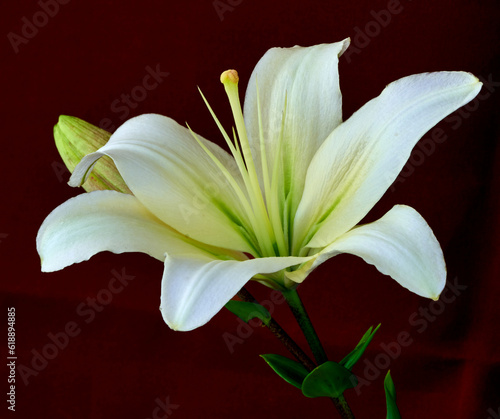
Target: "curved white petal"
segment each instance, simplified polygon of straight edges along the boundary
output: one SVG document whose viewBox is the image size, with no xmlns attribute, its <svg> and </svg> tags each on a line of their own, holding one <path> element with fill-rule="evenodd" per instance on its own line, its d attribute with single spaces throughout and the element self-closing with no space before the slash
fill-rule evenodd
<svg viewBox="0 0 500 419">
<path fill-rule="evenodd" d="M 283 111 L 286 103 L 286 114 L 283 133 L 284 187 L 292 191 L 293 200 L 298 202 L 303 187 L 306 171 L 310 161 L 321 144 L 332 131 L 342 120 L 342 103 L 338 71 L 338 57 L 345 51 L 349 44 L 349 39 L 337 43 L 316 45 L 311 47 L 273 48 L 267 51 L 257 64 L 249 80 L 244 103 L 244 116 L 253 155 L 260 165 L 260 141 L 259 134 L 258 101 L 260 105 L 265 146 L 269 172 L 272 173 L 276 155 L 279 151 L 279 140 L 282 127 Z M 257 84 L 259 95 L 257 99 Z"/>
<path fill-rule="evenodd" d="M 37 235 L 37 249 L 42 262 L 42 271 L 47 272 L 59 270 L 74 263 L 79 263 L 102 251 L 110 251 L 115 253 L 132 252 L 143 252 L 163 262 L 165 251 L 173 254 L 186 253 L 205 255 L 209 253 L 191 244 L 178 233 L 168 227 L 146 209 L 134 196 L 113 191 L 96 191 L 90 193 L 86 193 L 70 199 L 52 211 L 44 221 Z"/>
<path fill-rule="evenodd" d="M 164 222 L 185 235 L 212 245 L 251 252 L 248 241 L 243 238 L 241 226 L 246 223 L 245 217 L 238 198 L 219 168 L 193 137 L 189 131 L 171 119 L 160 115 L 148 114 L 129 119 L 112 135 L 108 143 L 97 152 L 87 155 L 76 168 L 70 180 L 70 186 L 79 186 L 90 172 L 94 163 L 104 155 L 111 156 L 127 185 L 144 206 Z M 238 184 L 240 180 L 233 158 L 218 146 L 198 136 L 207 148 L 218 158 Z"/>
<path fill-rule="evenodd" d="M 256 274 L 267 274 L 276 272 L 291 266 L 305 262 L 310 258 L 288 257 L 277 257 L 253 259 L 242 261 L 229 260 L 225 261 L 193 256 L 185 257 L 167 255 L 162 285 L 161 306 L 160 306 L 164 320 L 173 330 L 189 331 L 205 324 Z"/>
<path fill-rule="evenodd" d="M 443 118 L 475 97 L 482 85 L 472 74 L 461 72 L 438 72 L 409 76 L 388 85 L 381 95 L 366 104 L 333 132 L 323 144 L 314 157 L 308 170 L 303 196 L 296 214 L 294 229 L 294 249 L 306 246 L 311 248 L 324 247 L 357 224 L 382 196 L 395 179 L 408 159 L 415 144 L 426 132 Z"/>
<path fill-rule="evenodd" d="M 382 273 L 390 276 L 404 287 L 421 296 L 434 299 L 438 298 L 445 285 L 446 279 L 446 269 L 443 254 L 439 244 L 432 231 L 426 222 L 417 211 L 410 207 L 402 205 L 396 205 L 380 219 L 372 223 L 356 227 L 340 237 L 299 270 L 287 274 L 288 278 L 300 283 L 314 268 L 328 259 L 341 253 L 348 253 L 361 257 L 368 263 L 372 264 Z"/>
</svg>

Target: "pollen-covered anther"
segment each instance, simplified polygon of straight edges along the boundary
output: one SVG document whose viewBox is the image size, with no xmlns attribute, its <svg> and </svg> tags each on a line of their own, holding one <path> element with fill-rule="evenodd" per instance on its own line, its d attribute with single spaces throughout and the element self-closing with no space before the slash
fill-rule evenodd
<svg viewBox="0 0 500 419">
<path fill-rule="evenodd" d="M 225 84 L 225 83 L 229 82 L 232 83 L 237 84 L 239 80 L 238 72 L 236 70 L 232 69 L 231 70 L 227 70 L 222 73 L 220 77 L 221 83 Z"/>
</svg>

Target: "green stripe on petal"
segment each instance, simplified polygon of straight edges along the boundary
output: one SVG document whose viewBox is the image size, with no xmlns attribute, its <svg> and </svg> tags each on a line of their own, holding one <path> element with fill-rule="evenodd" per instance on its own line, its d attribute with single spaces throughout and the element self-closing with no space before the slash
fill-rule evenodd
<svg viewBox="0 0 500 419">
<path fill-rule="evenodd" d="M 86 156 L 76 168 L 69 185 L 78 186 L 90 172 L 95 161 L 104 155 L 111 157 L 129 188 L 145 207 L 164 222 L 183 234 L 196 240 L 215 246 L 235 249 L 241 251 L 252 253 L 255 247 L 242 232 L 242 227 L 248 227 L 248 220 L 238 197 L 216 164 L 197 142 L 186 128 L 181 126 L 171 119 L 160 115 L 148 114 L 128 120 L 112 135 L 108 143 L 97 152 Z M 233 158 L 221 148 L 199 136 L 197 136 L 225 167 L 232 175 L 236 183 L 243 184 Z"/>
<path fill-rule="evenodd" d="M 283 165 L 284 169 L 279 187 L 287 189 L 284 193 L 293 195 L 290 210 L 294 211 L 299 202 L 308 165 L 322 143 L 335 127 L 342 123 L 342 102 L 339 84 L 338 67 L 338 58 L 345 50 L 349 44 L 349 39 L 337 43 L 316 45 L 311 47 L 272 48 L 260 59 L 250 78 L 245 96 L 244 113 L 251 150 L 255 153 L 256 166 L 260 167 L 260 158 L 261 142 L 265 144 L 267 163 L 271 165 L 278 161 Z M 273 174 L 273 167 L 269 167 L 268 172 Z M 260 139 L 260 130 L 265 138 Z M 284 115 L 285 103 L 287 111 Z M 280 136 L 283 142 L 280 146 Z"/>
<path fill-rule="evenodd" d="M 421 296 L 437 300 L 446 283 L 446 269 L 443 254 L 438 242 L 429 226 L 419 213 L 410 207 L 402 205 L 396 205 L 380 219 L 372 223 L 355 227 L 350 231 L 344 234 L 296 271 L 286 273 L 288 278 L 296 282 L 302 282 L 313 269 L 328 259 L 341 253 L 349 253 L 360 257 L 368 263 L 373 265 L 382 273 L 390 276 L 397 281 L 400 285 Z"/>
<path fill-rule="evenodd" d="M 395 179 L 410 156 L 411 151 L 419 139 L 440 120 L 474 98 L 481 88 L 481 83 L 472 74 L 461 72 L 438 72 L 409 76 L 392 83 L 376 98 L 370 101 L 332 132 L 315 155 L 308 170 L 303 195 L 296 215 L 294 229 L 294 253 L 303 247 L 318 248 L 326 246 L 358 223 L 382 196 Z"/>
<path fill-rule="evenodd" d="M 107 251 L 116 253 L 131 252 L 143 252 L 163 262 L 166 253 L 173 254 L 183 254 L 190 253 L 198 256 L 228 258 L 244 258 L 244 255 L 234 252 L 228 252 L 198 243 L 182 235 L 163 223 L 146 209 L 134 196 L 113 191 L 93 191 L 70 199 L 52 211 L 47 217 L 40 228 L 37 238 L 37 249 L 42 262 L 42 271 L 47 272 L 59 270 L 74 263 L 85 261 L 97 253 Z"/>
</svg>

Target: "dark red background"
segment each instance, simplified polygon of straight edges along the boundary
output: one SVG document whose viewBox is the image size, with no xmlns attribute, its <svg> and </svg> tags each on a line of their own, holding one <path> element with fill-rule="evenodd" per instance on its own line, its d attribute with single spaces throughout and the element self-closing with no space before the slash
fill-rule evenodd
<svg viewBox="0 0 500 419">
<path fill-rule="evenodd" d="M 2 330 L 6 333 L 6 307 L 15 307 L 17 315 L 17 364 L 32 368 L 33 355 L 47 350 L 51 336 L 75 321 L 80 332 L 36 375 L 24 376 L 18 371 L 16 413 L 8 412 L 6 402 L 1 403 L 7 417 L 94 418 L 151 418 L 160 399 L 178 406 L 168 417 L 333 417 L 330 401 L 303 398 L 298 390 L 281 381 L 258 355 L 285 352 L 266 329 L 257 328 L 230 353 L 222 337 L 225 331 L 237 336 L 238 322 L 224 310 L 207 325 L 190 333 L 172 332 L 164 323 L 158 310 L 162 264 L 142 254 L 101 254 L 89 261 L 52 274 L 41 274 L 34 241 L 38 229 L 45 216 L 58 205 L 79 192 L 60 180 L 60 159 L 53 143 L 52 128 L 60 114 L 75 115 L 95 124 L 109 117 L 116 126 L 123 122 L 110 104 L 142 83 L 148 65 L 170 73 L 128 116 L 154 111 L 189 123 L 195 131 L 220 143 L 220 136 L 195 87 L 199 85 L 226 126 L 232 124 L 219 76 L 227 68 L 238 68 L 244 87 L 254 65 L 269 47 L 330 43 L 350 36 L 357 51 L 341 59 L 340 72 L 345 118 L 395 79 L 414 73 L 439 70 L 466 70 L 493 82 L 471 106 L 440 126 L 447 137 L 429 156 L 416 153 L 401 178 L 367 217 L 374 220 L 395 204 L 413 205 L 433 227 L 445 253 L 450 279 L 467 286 L 452 303 L 431 306 L 441 314 L 424 321 L 420 309 L 428 309 L 430 301 L 413 295 L 356 257 L 338 256 L 322 266 L 298 288 L 330 356 L 337 361 L 350 351 L 369 325 L 383 323 L 364 359 L 382 361 L 383 346 L 395 342 L 401 331 L 409 332 L 412 341 L 390 365 L 404 418 L 486 418 L 499 410 L 500 368 L 498 329 L 499 272 L 498 267 L 498 103 L 499 10 L 497 1 L 402 1 L 384 28 L 374 18 L 388 8 L 387 1 L 282 1 L 221 0 L 229 7 L 219 16 L 212 1 L 70 1 L 61 7 L 16 54 L 7 34 L 21 35 L 24 16 L 29 22 L 42 7 L 34 1 L 5 2 L 0 6 L 2 101 L 2 214 L 0 222 L 2 266 Z M 378 377 L 362 388 L 360 397 L 352 389 L 345 394 L 358 418 L 384 418 L 383 368 Z M 76 308 L 109 286 L 113 268 L 136 278 L 87 324 Z M 275 305 L 275 316 L 300 344 L 305 344 L 286 306 Z M 255 285 L 250 288 L 262 299 L 269 299 L 270 290 Z M 366 378 L 365 363 L 360 361 L 353 371 Z M 2 388 L 6 393 L 8 369 L 3 368 Z"/>
</svg>

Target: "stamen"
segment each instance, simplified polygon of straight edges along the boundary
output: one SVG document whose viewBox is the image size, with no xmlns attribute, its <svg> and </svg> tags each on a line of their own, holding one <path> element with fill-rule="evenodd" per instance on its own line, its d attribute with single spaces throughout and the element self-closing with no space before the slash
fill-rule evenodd
<svg viewBox="0 0 500 419">
<path fill-rule="evenodd" d="M 266 207 L 260 186 L 247 134 L 240 103 L 238 89 L 239 76 L 235 70 L 229 70 L 222 73 L 221 77 L 221 81 L 224 85 L 226 93 L 228 97 L 235 122 L 240 144 L 241 151 L 244 159 L 249 178 L 248 192 L 250 196 L 254 196 L 251 200 L 256 216 L 262 221 L 264 230 L 267 234 L 261 235 L 262 241 L 258 240 L 268 256 L 277 255 L 274 245 L 276 240 Z"/>
<path fill-rule="evenodd" d="M 257 107 L 261 156 L 262 173 L 267 209 L 277 242 L 280 256 L 288 256 L 288 244 L 285 240 L 281 219 L 277 189 L 273 191 L 270 184 L 268 164 L 267 163 L 267 156 L 263 128 L 258 84 L 256 80 L 257 98 Z M 278 154 L 280 151 L 278 148 Z M 274 168 L 276 168 L 276 163 Z"/>
<path fill-rule="evenodd" d="M 250 218 L 252 218 L 253 214 L 247 199 L 235 179 L 227 169 L 220 161 L 197 136 L 188 124 L 186 124 L 190 132 L 193 137 L 212 160 L 223 174 L 237 195 L 245 210 L 245 211 Z"/>
<path fill-rule="evenodd" d="M 232 154 L 235 159 L 237 166 L 242 176 L 247 192 L 249 189 L 250 181 L 249 177 L 237 139 L 233 129 L 234 144 L 220 122 L 203 94 L 199 88 L 199 91 L 211 115 L 223 136 Z"/>
<path fill-rule="evenodd" d="M 240 103 L 238 89 L 238 82 L 239 78 L 236 70 L 227 70 L 221 74 L 221 81 L 224 85 L 226 93 L 228 97 L 235 122 L 242 152 L 250 178 L 253 187 L 255 187 L 255 183 L 258 183 L 257 175 L 252 155 L 251 148 L 247 135 Z M 259 195 L 261 195 L 260 190 L 259 186 Z"/>
<path fill-rule="evenodd" d="M 193 137 L 207 154 L 214 162 L 225 177 L 237 195 L 243 207 L 244 212 L 248 218 L 240 221 L 251 224 L 252 228 L 250 229 L 246 226 L 244 227 L 244 231 L 241 232 L 246 240 L 254 250 L 257 255 L 262 253 L 262 249 L 259 249 L 258 245 L 259 241 L 255 234 L 258 222 L 246 196 L 241 189 L 236 180 L 223 164 L 219 160 L 198 137 L 192 130 L 188 124 L 186 124 L 190 132 Z"/>
<path fill-rule="evenodd" d="M 280 214 L 282 217 L 283 235 L 286 239 L 287 249 L 287 255 L 292 255 L 295 253 L 290 253 L 292 242 L 291 237 L 292 233 L 291 224 L 289 216 L 289 210 L 288 197 L 285 192 L 285 185 L 279 185 L 280 178 L 284 183 L 284 178 L 283 173 L 284 169 L 283 160 L 283 148 L 285 127 L 285 123 L 287 112 L 287 96 L 285 93 L 285 98 L 282 115 L 281 125 L 279 134 L 278 145 L 275 153 L 273 165 L 273 171 L 271 185 L 272 196 L 276 201 L 276 206 L 280 201 L 284 204 L 279 208 Z M 279 189 L 281 186 L 282 190 Z"/>
<path fill-rule="evenodd" d="M 235 143 L 233 144 L 230 138 L 215 114 L 201 90 L 202 89 L 198 89 L 210 113 L 216 124 L 223 136 L 230 150 L 234 157 L 242 175 L 247 170 L 241 170 L 245 167 L 239 148 L 235 138 Z M 241 168 L 240 166 L 241 163 Z"/>
</svg>

